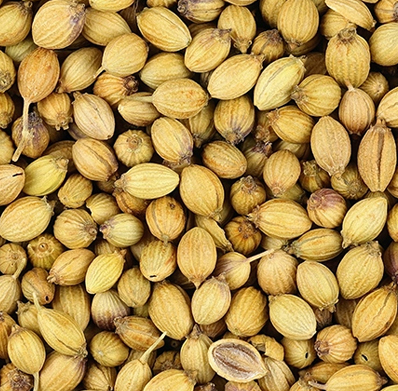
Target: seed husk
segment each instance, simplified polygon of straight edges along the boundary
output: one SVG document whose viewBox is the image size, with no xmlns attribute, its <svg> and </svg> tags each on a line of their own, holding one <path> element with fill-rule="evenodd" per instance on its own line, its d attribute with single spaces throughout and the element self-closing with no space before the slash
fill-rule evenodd
<svg viewBox="0 0 398 391">
<path fill-rule="evenodd" d="M 383 335 L 388 329 L 396 318 L 397 310 L 397 303 L 396 288 L 393 283 L 389 285 L 380 287 L 363 297 L 361 299 L 355 308 L 352 320 L 352 332 L 359 342 L 363 342 L 370 341 Z M 369 322 L 364 321 L 364 319 L 369 319 Z"/>
<path fill-rule="evenodd" d="M 210 365 L 215 371 L 218 374 L 227 380 L 241 382 L 245 383 L 262 377 L 268 373 L 259 352 L 251 345 L 244 341 L 236 339 L 227 339 L 229 338 L 219 340 L 210 345 L 208 352 L 208 357 Z"/>
<path fill-rule="evenodd" d="M 360 144 L 358 151 L 358 169 L 361 176 L 365 183 L 371 191 L 385 191 L 391 180 L 394 174 L 396 163 L 396 147 L 394 138 L 390 129 L 384 125 L 382 121 L 378 121 L 374 126 L 370 127 L 362 138 Z"/>
</svg>

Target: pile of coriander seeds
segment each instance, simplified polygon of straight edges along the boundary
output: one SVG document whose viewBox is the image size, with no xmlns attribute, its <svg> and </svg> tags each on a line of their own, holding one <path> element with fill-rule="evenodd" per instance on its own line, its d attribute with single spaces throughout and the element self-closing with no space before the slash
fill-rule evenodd
<svg viewBox="0 0 398 391">
<path fill-rule="evenodd" d="M 72 0 L 0 1 L 0 391 L 398 391 L 398 276 L 398 181 L 396 135 L 398 120 L 398 0 Z"/>
</svg>

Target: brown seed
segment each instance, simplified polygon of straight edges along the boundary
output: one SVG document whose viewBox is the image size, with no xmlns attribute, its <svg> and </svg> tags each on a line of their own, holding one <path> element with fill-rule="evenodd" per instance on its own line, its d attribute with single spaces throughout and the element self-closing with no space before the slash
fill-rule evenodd
<svg viewBox="0 0 398 391">
<path fill-rule="evenodd" d="M 303 63 L 300 59 L 293 56 L 283 57 L 269 64 L 260 75 L 254 89 L 254 94 L 253 101 L 255 106 L 260 110 L 271 110 L 283 106 L 291 100 L 290 96 L 294 87 L 301 82 L 304 77 L 305 68 Z"/>
<path fill-rule="evenodd" d="M 325 116 L 331 114 L 339 105 L 341 97 L 341 90 L 338 84 L 332 77 L 324 75 L 313 74 L 313 75 L 308 76 L 299 84 L 293 89 L 291 96 L 301 110 L 306 114 L 317 117 Z"/>
<path fill-rule="evenodd" d="M 240 178 L 246 170 L 247 166 L 246 160 L 242 152 L 236 147 L 225 141 L 214 141 L 207 144 L 204 147 L 202 151 L 202 156 L 203 164 L 214 172 L 219 178 L 230 179 Z"/>
<path fill-rule="evenodd" d="M 82 209 L 67 209 L 59 214 L 56 219 L 53 227 L 54 231 L 54 235 L 62 244 L 70 249 L 80 248 L 89 246 L 95 239 L 97 235 L 97 226 L 89 213 Z"/>
<path fill-rule="evenodd" d="M 0 358 L 4 360 L 9 358 L 7 344 L 8 340 L 8 336 L 11 334 L 12 328 L 13 325 L 16 324 L 12 317 L 5 312 L 1 311 L 0 314 Z"/>
<path fill-rule="evenodd" d="M 272 358 L 268 357 L 264 357 L 263 360 L 266 368 L 268 372 L 263 378 L 260 378 L 258 382 L 261 388 L 266 389 L 271 389 L 278 390 L 287 389 L 294 383 L 295 379 L 293 374 L 288 366 L 284 361 L 280 360 L 276 360 Z"/>
<path fill-rule="evenodd" d="M 0 196 L 0 205 L 5 205 L 9 204 L 15 200 L 22 190 L 25 182 L 25 173 L 23 169 L 14 165 L 10 164 L 0 165 L 0 187 L 4 190 Z"/>
<path fill-rule="evenodd" d="M 137 307 L 145 305 L 150 295 L 151 284 L 143 275 L 139 267 L 134 267 L 127 270 L 121 275 L 117 285 L 117 290 L 120 297 L 129 307 Z"/>
<path fill-rule="evenodd" d="M 172 165 L 176 165 L 189 164 L 193 153 L 193 137 L 187 128 L 180 122 L 175 119 L 165 117 L 161 117 L 154 121 L 151 127 L 151 138 L 155 151 L 166 161 Z"/>
<path fill-rule="evenodd" d="M 194 147 L 201 148 L 202 144 L 208 141 L 214 136 L 215 132 L 214 117 L 213 119 L 215 108 L 215 102 L 211 99 L 206 106 L 197 114 L 194 116 L 181 121 L 190 131 L 193 137 L 194 141 Z"/>
<path fill-rule="evenodd" d="M 158 329 L 163 332 L 166 332 L 168 337 L 178 340 L 181 340 L 191 332 L 193 325 L 193 320 L 190 308 L 190 300 L 186 293 L 182 288 L 167 281 L 156 283 L 155 284 L 149 303 L 149 314 L 152 320 Z"/>
<path fill-rule="evenodd" d="M 18 269 L 22 270 L 26 267 L 27 261 L 27 257 L 25 249 L 21 245 L 14 243 L 5 243 L 0 248 L 0 272 L 3 274 L 11 275 L 17 272 Z"/>
<path fill-rule="evenodd" d="M 115 3 L 110 4 L 105 0 L 90 0 L 89 3 L 92 8 L 97 9 L 105 11 L 113 11 L 117 12 L 122 10 L 130 6 L 133 2 L 132 0 L 120 0 L 113 2 Z"/>
<path fill-rule="evenodd" d="M 21 154 L 31 158 L 37 158 L 41 156 L 47 147 L 50 141 L 49 129 L 35 110 L 29 114 L 28 119 L 28 125 L 29 133 L 31 136 L 25 143 L 25 145 L 23 145 L 23 132 L 22 117 L 21 117 L 14 121 L 11 128 L 11 135 L 14 142 L 16 146 L 22 145 L 23 147 Z"/>
<path fill-rule="evenodd" d="M 284 42 L 278 30 L 277 29 L 273 29 L 264 31 L 257 35 L 254 40 L 251 49 L 251 53 L 257 55 L 263 55 L 264 59 L 263 60 L 266 65 L 282 57 L 284 53 Z"/>
<path fill-rule="evenodd" d="M 257 268 L 257 276 L 258 282 L 262 290 L 269 295 L 276 295 L 294 293 L 297 291 L 296 280 L 296 276 L 298 263 L 297 259 L 283 251 L 279 249 L 277 250 L 272 250 L 261 258 Z"/>
<path fill-rule="evenodd" d="M 22 122 L 23 126 L 21 142 L 19 143 L 18 147 L 13 156 L 13 161 L 17 161 L 26 144 L 31 137 L 29 133 L 29 126 L 28 117 L 30 104 L 35 103 L 45 98 L 54 90 L 60 74 L 60 67 L 56 53 L 52 50 L 39 47 L 32 52 L 21 62 L 18 72 L 18 87 L 24 101 L 23 110 L 23 118 Z"/>
<path fill-rule="evenodd" d="M 161 334 L 150 319 L 137 316 L 127 316 L 125 317 L 118 317 L 113 320 L 116 327 L 115 332 L 127 346 L 134 350 L 145 351 L 151 347 Z M 157 346 L 159 348 L 165 345 L 162 340 Z"/>
<path fill-rule="evenodd" d="M 23 188 L 23 192 L 28 195 L 35 196 L 43 196 L 52 193 L 60 187 L 66 177 L 68 164 L 68 160 L 63 158 L 58 158 L 51 155 L 44 155 L 34 161 L 25 167 L 25 183 Z"/>
<path fill-rule="evenodd" d="M 137 35 L 133 33 L 120 35 L 114 38 L 107 44 L 103 53 L 102 62 L 102 67 L 98 70 L 97 74 L 104 70 L 115 76 L 125 77 L 138 72 L 142 69 L 146 61 L 148 54 L 148 47 L 145 41 Z"/>
<path fill-rule="evenodd" d="M 310 219 L 317 225 L 324 228 L 335 228 L 341 225 L 347 209 L 347 204 L 344 198 L 333 189 L 322 188 L 312 193 L 307 202 L 307 211 Z"/>
<path fill-rule="evenodd" d="M 250 337 L 258 334 L 265 324 L 268 319 L 267 302 L 266 296 L 261 291 L 251 287 L 241 288 L 233 295 L 229 309 L 225 317 L 225 321 L 227 325 L 228 330 L 238 337 Z"/>
<path fill-rule="evenodd" d="M 170 242 L 164 242 L 157 239 L 146 244 L 143 248 L 139 259 L 141 272 L 146 279 L 153 282 L 159 282 L 164 280 L 172 274 L 173 274 L 177 267 L 177 250 L 174 244 Z"/>
<path fill-rule="evenodd" d="M 397 382 L 398 378 L 397 373 L 396 360 L 394 359 L 395 349 L 397 345 L 398 341 L 398 337 L 394 335 L 390 335 L 381 338 L 380 341 L 378 350 L 381 364 L 383 369 L 392 381 Z"/>
<path fill-rule="evenodd" d="M 10 359 L 17 368 L 24 372 L 34 376 L 35 388 L 39 387 L 39 372 L 42 368 L 45 361 L 46 355 L 45 348 L 43 343 L 39 336 L 36 335 L 33 331 L 19 326 L 16 324 L 12 326 L 12 331 L 8 338 L 8 342 L 7 346 Z M 29 349 L 30 354 L 26 356 L 26 349 Z"/>
<path fill-rule="evenodd" d="M 57 352 L 68 355 L 85 357 L 87 355 L 86 346 L 86 340 L 82 330 L 74 319 L 69 315 L 63 312 L 43 307 L 38 303 L 36 296 L 34 296 L 34 300 L 37 311 L 37 319 L 41 334 L 46 343 Z"/>
<path fill-rule="evenodd" d="M 352 320 L 352 332 L 359 342 L 364 342 L 372 340 L 381 336 L 386 332 L 396 318 L 397 310 L 397 304 L 396 287 L 392 285 L 387 286 L 383 286 L 362 297 L 355 309 Z"/>
<path fill-rule="evenodd" d="M 366 133 L 361 140 L 358 152 L 358 169 L 362 178 L 371 191 L 384 191 L 390 182 L 394 174 L 396 163 L 396 148 L 394 138 L 390 129 L 385 126 L 380 120 L 375 125 L 368 129 Z"/>
<path fill-rule="evenodd" d="M 355 24 L 352 23 L 345 17 L 340 13 L 335 11 L 332 9 L 328 9 L 328 11 L 323 15 L 321 19 L 319 28 L 322 35 L 326 37 L 326 39 L 330 39 L 339 33 L 343 29 L 351 26 L 355 28 Z"/>
<path fill-rule="evenodd" d="M 192 78 L 192 72 L 184 64 L 184 56 L 179 53 L 162 52 L 151 57 L 145 64 L 139 73 L 140 79 L 143 82 L 152 89 L 156 89 L 163 82 L 168 80 L 182 78 Z"/>
<path fill-rule="evenodd" d="M 116 368 L 110 367 L 106 367 L 97 363 L 94 361 L 89 361 L 87 367 L 83 380 L 83 384 L 86 389 L 99 389 L 114 388 L 117 374 Z"/>
<path fill-rule="evenodd" d="M 309 384 L 321 389 L 327 389 L 331 391 L 346 391 L 350 390 L 354 387 L 366 391 L 375 391 L 380 389 L 385 382 L 385 379 L 380 376 L 380 374 L 369 367 L 365 365 L 350 365 L 339 370 L 332 375 L 326 383 L 325 385 L 310 381 Z"/>
<path fill-rule="evenodd" d="M 193 391 L 196 381 L 187 375 L 184 371 L 175 369 L 167 369 L 153 377 L 147 384 L 142 391 L 155 391 L 166 388 L 177 389 L 183 391 Z"/>
<path fill-rule="evenodd" d="M 64 0 L 57 0 L 50 3 L 43 4 L 36 13 L 32 25 L 32 35 L 34 43 L 39 46 L 48 49 L 62 49 L 72 44 L 81 33 L 85 22 L 85 8 L 84 4 L 76 2 L 71 2 Z"/>
<path fill-rule="evenodd" d="M 311 134 L 311 149 L 318 165 L 332 176 L 343 173 L 350 160 L 351 154 L 351 142 L 347 131 L 340 123 L 329 116 L 321 118 L 314 127 Z"/>
<path fill-rule="evenodd" d="M 342 242 L 343 240 L 339 233 L 334 230 L 326 228 L 315 228 L 317 229 L 310 230 L 305 233 L 299 238 L 288 245 L 286 250 L 297 257 L 309 261 L 321 262 L 333 259 L 342 252 Z"/>
<path fill-rule="evenodd" d="M 231 45 L 230 29 L 209 28 L 202 31 L 195 36 L 189 46 L 185 49 L 184 60 L 185 65 L 190 71 L 198 73 L 208 72 L 214 69 L 224 61 L 228 55 Z"/>
<path fill-rule="evenodd" d="M 326 0 L 325 2 L 329 8 L 341 14 L 351 22 L 370 31 L 372 31 L 376 23 L 368 7 L 363 2 L 355 0 L 341 1 L 343 0 Z"/>
<path fill-rule="evenodd" d="M 82 36 L 94 45 L 105 46 L 113 39 L 121 35 L 131 33 L 131 30 L 126 20 L 119 14 L 115 12 L 98 10 L 91 7 L 87 7 L 86 12 L 86 18 L 82 32 Z"/>
<path fill-rule="evenodd" d="M 296 183 L 299 178 L 301 171 L 300 163 L 296 156 L 291 152 L 287 150 L 282 150 L 273 153 L 268 159 L 264 165 L 263 176 L 265 184 L 269 187 L 274 196 L 279 196 L 288 190 Z"/>
<path fill-rule="evenodd" d="M 286 42 L 292 49 L 310 41 L 315 35 L 318 29 L 319 21 L 319 13 L 313 1 L 303 0 L 297 1 L 291 0 L 287 0 L 282 5 L 278 14 L 277 23 L 278 29 Z M 301 22 L 306 21 L 305 24 Z"/>
<path fill-rule="evenodd" d="M 92 47 L 82 48 L 72 52 L 63 62 L 60 70 L 60 74 L 57 93 L 66 93 L 85 89 L 95 81 L 95 76 L 97 71 L 101 65 L 102 52 L 98 48 Z"/>
<path fill-rule="evenodd" d="M 379 344 L 380 340 L 376 340 L 365 342 L 359 343 L 356 350 L 353 358 L 355 364 L 360 364 L 367 365 L 379 373 L 383 371 L 383 369 L 380 361 L 378 349 L 379 349 Z"/>
<path fill-rule="evenodd" d="M 368 76 L 370 67 L 370 58 L 371 56 L 369 46 L 366 40 L 357 34 L 355 28 L 349 27 L 340 31 L 337 35 L 330 39 L 326 51 L 325 56 L 326 67 L 329 73 L 341 86 L 346 87 L 349 83 L 354 87 L 358 87 L 365 81 Z M 357 0 L 349 0 L 357 3 L 361 3 L 367 9 L 363 3 Z M 342 0 L 331 0 L 340 2 Z"/>
<path fill-rule="evenodd" d="M 91 299 L 83 284 L 77 284 L 79 285 L 67 286 L 58 286 L 56 289 L 54 299 L 52 302 L 53 309 L 64 312 L 72 317 L 83 331 L 86 329 L 91 318 L 90 313 Z"/>
<path fill-rule="evenodd" d="M 82 94 L 78 92 L 73 94 L 75 99 L 73 103 L 73 107 L 74 117 L 76 124 L 79 128 L 86 136 L 99 140 L 107 140 L 113 136 L 115 129 L 115 119 L 110 106 L 105 100 L 95 95 L 86 93 Z"/>
<path fill-rule="evenodd" d="M 83 138 L 76 141 L 72 148 L 73 160 L 79 172 L 85 177 L 93 181 L 106 181 L 118 170 L 118 163 L 113 150 L 105 142 L 91 138 Z"/>
<path fill-rule="evenodd" d="M 147 99 L 151 100 L 151 93 L 147 92 L 138 92 L 133 94 L 126 98 L 122 99 L 118 106 L 118 110 L 123 119 L 129 123 L 136 126 L 148 126 L 152 124 L 160 115 L 160 114 L 155 107 L 151 102 L 145 100 L 141 100 L 141 98 Z"/>
<path fill-rule="evenodd" d="M 199 326 L 196 325 L 191 333 L 181 347 L 180 354 L 180 358 L 183 369 L 187 372 L 196 372 L 195 379 L 198 383 L 205 383 L 211 381 L 215 375 L 215 371 L 211 367 L 209 363 L 207 353 L 208 349 L 212 343 L 212 340 L 200 330 Z"/>
<path fill-rule="evenodd" d="M 207 88 L 212 98 L 227 100 L 234 99 L 244 95 L 245 94 L 254 87 L 262 69 L 262 60 L 261 56 L 257 56 L 250 54 L 237 54 L 223 61 L 211 74 Z M 236 83 L 230 83 L 231 78 L 237 74 L 241 75 L 239 79 Z"/>
<path fill-rule="evenodd" d="M 202 24 L 208 22 L 215 20 L 219 16 L 222 11 L 225 4 L 224 0 L 206 0 L 202 2 L 198 2 L 191 0 L 179 0 L 177 10 L 182 16 L 193 22 Z"/>
<path fill-rule="evenodd" d="M 49 281 L 58 285 L 66 286 L 79 284 L 84 281 L 86 272 L 89 265 L 95 257 L 95 254 L 90 250 L 82 248 L 72 250 L 68 250 L 64 252 L 57 257 L 50 270 L 48 278 Z"/>
<path fill-rule="evenodd" d="M 107 220 L 101 225 L 99 229 L 103 236 L 108 242 L 117 247 L 128 247 L 135 244 L 142 238 L 143 234 L 144 228 L 140 220 L 136 217 L 130 214 L 126 213 L 122 213 L 114 216 Z"/>
<path fill-rule="evenodd" d="M 86 201 L 86 207 L 90 210 L 92 218 L 96 223 L 100 225 L 112 217 L 120 213 L 121 212 L 115 199 L 112 195 L 103 192 L 91 195 Z"/>
<path fill-rule="evenodd" d="M 292 239 L 301 235 L 311 228 L 312 223 L 303 207 L 297 203 L 297 202 L 285 199 L 273 199 L 267 201 L 254 209 L 253 212 L 248 215 L 249 220 L 253 222 L 262 232 L 269 236 L 284 239 Z"/>
<path fill-rule="evenodd" d="M 177 247 L 177 263 L 182 273 L 197 287 L 212 273 L 215 267 L 217 258 L 216 246 L 210 234 L 205 230 L 198 227 L 194 227 L 183 235 Z M 196 243 L 201 243 L 200 249 L 194 244 Z"/>
<path fill-rule="evenodd" d="M 377 287 L 382 278 L 384 269 L 380 247 L 377 242 L 370 242 L 351 249 L 344 255 L 337 268 L 336 275 L 340 288 L 341 296 L 346 299 L 355 299 L 361 297 Z"/>
<path fill-rule="evenodd" d="M 220 29 L 229 29 L 231 30 L 230 34 L 235 46 L 242 54 L 246 53 L 252 42 L 256 33 L 256 23 L 254 18 L 250 11 L 246 6 L 232 5 L 227 6 L 221 13 L 219 17 L 217 27 Z"/>
<path fill-rule="evenodd" d="M 208 101 L 208 96 L 204 89 L 196 82 L 190 79 L 184 78 L 168 80 L 159 85 L 153 94 L 151 100 L 156 109 L 165 116 L 180 119 L 187 119 L 199 113 L 206 105 Z"/>
<path fill-rule="evenodd" d="M 359 201 L 350 208 L 343 219 L 341 234 L 343 238 L 343 248 L 347 247 L 351 244 L 362 244 L 375 239 L 381 232 L 387 220 L 387 200 L 381 197 L 374 198 L 369 198 Z"/>
<path fill-rule="evenodd" d="M 7 4 L 3 4 L 0 10 L 0 22 L 2 26 L 2 30 L 0 34 L 0 45 L 3 46 L 16 45 L 25 39 L 31 28 L 33 11 L 32 13 L 32 2 L 27 1 L 14 1 Z"/>
<path fill-rule="evenodd" d="M 326 309 L 334 313 L 334 305 L 337 303 L 339 294 L 339 288 L 337 280 L 331 270 L 321 263 L 314 261 L 306 261 L 297 266 L 297 285 L 300 295 L 311 305 L 322 310 Z"/>
<path fill-rule="evenodd" d="M 5 129 L 6 129 L 11 122 L 12 122 L 15 110 L 15 105 L 9 94 L 5 92 L 6 93 L 0 93 L 0 103 L 1 107 L 0 114 L 0 128 Z M 1 84 L 1 80 L 0 78 L 0 82 Z"/>
<path fill-rule="evenodd" d="M 204 166 L 196 165 L 191 165 L 185 168 L 184 168 L 181 174 L 181 181 L 179 189 L 181 197 L 184 203 L 193 213 L 214 218 L 218 221 L 224 202 L 224 189 L 220 180 L 213 172 Z"/>
<path fill-rule="evenodd" d="M 303 144 L 309 142 L 312 129 L 315 123 L 312 117 L 302 111 L 294 105 L 287 105 L 274 110 L 266 114 L 267 118 L 266 126 L 276 133 L 279 138 L 288 142 Z"/>
<path fill-rule="evenodd" d="M 253 130 L 255 122 L 255 110 L 252 99 L 246 94 L 237 98 L 228 100 L 222 100 L 218 102 L 214 111 L 214 125 L 218 133 L 228 142 L 232 144 L 237 144 L 245 139 L 249 133 Z"/>
<path fill-rule="evenodd" d="M 95 335 L 92 339 L 89 346 L 89 350 L 95 361 L 102 365 L 110 367 L 116 367 L 122 364 L 128 358 L 129 349 L 122 341 L 120 337 L 116 334 L 112 332 L 108 331 L 102 331 Z"/>
<path fill-rule="evenodd" d="M 338 325 L 334 325 L 325 328 L 318 332 L 314 346 L 318 356 L 322 361 L 333 363 L 344 363 L 352 358 L 357 347 L 357 343 L 350 330 L 344 326 Z"/>
<path fill-rule="evenodd" d="M 331 179 L 331 184 L 332 188 L 345 198 L 349 200 L 349 199 L 358 200 L 362 199 L 368 191 L 367 187 L 363 181 L 359 173 L 357 166 L 354 162 L 350 162 L 344 171 L 341 175 L 333 175 Z"/>
<path fill-rule="evenodd" d="M 14 65 L 12 58 L 2 51 L 0 51 L 0 93 L 5 93 L 14 83 L 16 77 L 16 73 Z"/>
<path fill-rule="evenodd" d="M 209 363 L 216 373 L 229 381 L 246 382 L 260 378 L 267 374 L 268 371 L 265 367 L 262 359 L 258 351 L 251 345 L 244 341 L 236 339 L 222 339 L 215 342 L 209 347 L 208 354 Z"/>
<path fill-rule="evenodd" d="M 189 30 L 182 20 L 177 15 L 177 14 L 164 7 L 154 7 L 150 8 L 145 8 L 142 12 L 137 15 L 137 25 L 143 37 L 155 46 L 164 51 L 169 52 L 176 52 L 185 48 L 189 45 L 192 39 Z"/>
<path fill-rule="evenodd" d="M 24 274 L 23 278 L 22 276 L 21 286 L 23 294 L 26 298 L 32 302 L 35 294 L 37 298 L 40 305 L 44 305 L 49 303 L 53 300 L 55 292 L 55 286 L 47 281 L 48 273 L 45 269 L 41 268 L 33 268 Z"/>
<path fill-rule="evenodd" d="M 342 123 L 350 133 L 361 135 L 367 130 L 373 121 L 375 116 L 375 106 L 373 100 L 366 92 L 361 89 L 348 86 L 348 91 L 345 92 L 340 103 L 339 110 L 339 118 Z"/>
<path fill-rule="evenodd" d="M 273 326 L 285 337 L 297 340 L 303 340 L 310 339 L 316 332 L 316 319 L 313 311 L 309 304 L 300 297 L 290 294 L 283 294 L 281 295 L 269 297 L 269 310 L 270 320 Z"/>
<path fill-rule="evenodd" d="M 110 289 L 117 281 L 122 273 L 125 260 L 124 259 L 124 254 L 118 253 L 111 254 L 102 254 L 95 257 L 88 267 L 85 277 L 85 283 L 87 292 L 91 294 L 101 293 Z"/>
<path fill-rule="evenodd" d="M 177 173 L 167 167 L 157 163 L 142 163 L 136 165 L 125 173 L 121 175 L 121 178 L 115 182 L 115 187 L 123 189 L 133 196 L 144 199 L 155 199 L 167 195 L 175 189 L 179 183 L 180 179 Z"/>
<path fill-rule="evenodd" d="M 177 239 L 184 229 L 186 218 L 182 205 L 175 198 L 168 196 L 164 196 L 152 201 L 148 206 L 145 213 L 146 215 L 146 220 L 149 229 L 154 236 L 166 243 L 173 240 Z"/>
<path fill-rule="evenodd" d="M 307 367 L 312 364 L 316 357 L 316 352 L 314 348 L 314 339 L 305 340 L 301 341 L 294 340 L 284 337 L 280 342 L 284 350 L 284 361 L 290 366 L 300 369 Z"/>
<path fill-rule="evenodd" d="M 360 89 L 366 92 L 372 99 L 376 105 L 379 103 L 382 98 L 389 90 L 388 82 L 384 75 L 378 72 L 370 72 L 367 78 L 364 83 L 360 87 Z"/>
<path fill-rule="evenodd" d="M 48 391 L 64 391 L 74 389 L 83 379 L 86 368 L 87 359 L 80 356 L 68 356 L 54 351 L 47 356 L 43 367 L 40 373 L 40 389 Z"/>
<path fill-rule="evenodd" d="M 121 299 L 118 294 L 116 290 L 111 289 L 102 293 L 98 293 L 94 295 L 91 306 L 91 317 L 95 325 L 102 330 L 106 330 L 111 331 L 115 329 L 114 320 L 117 317 L 122 317 L 130 315 L 131 310 Z"/>
<path fill-rule="evenodd" d="M 0 217 L 0 235 L 8 241 L 17 242 L 29 241 L 44 232 L 48 226 L 53 213 L 53 206 L 49 204 L 45 197 L 41 199 L 34 196 L 25 196 L 14 201 L 5 208 Z"/>
</svg>

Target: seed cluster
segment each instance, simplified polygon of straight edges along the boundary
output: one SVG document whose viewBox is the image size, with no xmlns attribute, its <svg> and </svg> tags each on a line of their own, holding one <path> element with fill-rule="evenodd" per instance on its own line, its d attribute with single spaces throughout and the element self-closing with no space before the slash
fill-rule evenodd
<svg viewBox="0 0 398 391">
<path fill-rule="evenodd" d="M 398 126 L 398 0 L 80 0 L 0 1 L 0 391 L 398 391 L 398 379 L 398 181 L 396 133 Z"/>
</svg>

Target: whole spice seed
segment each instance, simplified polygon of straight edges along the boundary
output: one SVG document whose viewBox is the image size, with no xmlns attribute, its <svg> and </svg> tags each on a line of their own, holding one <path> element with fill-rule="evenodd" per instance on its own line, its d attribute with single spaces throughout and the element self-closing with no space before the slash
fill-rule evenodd
<svg viewBox="0 0 398 391">
<path fill-rule="evenodd" d="M 396 302 L 397 178 L 394 133 L 398 125 L 396 75 L 396 0 L 230 0 L 148 0 L 146 4 L 129 0 L 54 0 L 50 2 L 0 1 L 0 148 L 0 342 L 0 391 L 32 390 L 33 380 L 7 361 L 39 363 L 23 350 L 20 361 L 6 348 L 13 323 L 37 334 L 46 345 L 46 356 L 39 373 L 39 391 L 111 390 L 120 391 L 253 391 L 378 390 L 397 381 L 393 337 L 397 333 Z M 61 174 L 46 162 L 62 162 Z M 39 323 L 49 315 L 51 328 Z M 228 349 L 213 348 L 231 342 Z"/>
</svg>

